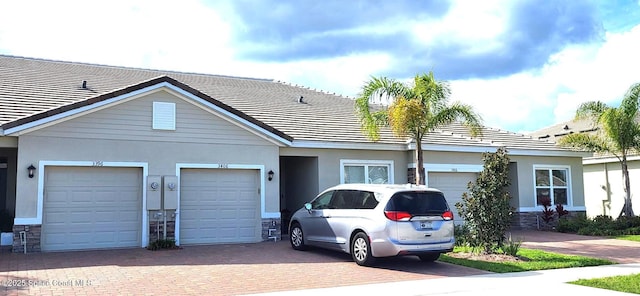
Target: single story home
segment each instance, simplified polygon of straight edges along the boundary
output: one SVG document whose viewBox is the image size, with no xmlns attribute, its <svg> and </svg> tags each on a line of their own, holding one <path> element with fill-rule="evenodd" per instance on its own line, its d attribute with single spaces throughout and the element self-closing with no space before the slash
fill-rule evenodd
<svg viewBox="0 0 640 296">
<path fill-rule="evenodd" d="M 158 239 L 174 239 L 178 245 L 253 242 L 277 239 L 285 232 L 289 215 L 324 189 L 340 183 L 408 183 L 416 167 L 412 152 L 415 146 L 410 140 L 394 137 L 389 129 L 382 130 L 380 141 L 373 142 L 363 135 L 351 98 L 271 80 L 109 66 L 0 55 L 0 184 L 7 184 L 0 191 L 0 206 L 13 216 L 13 251 L 28 252 L 143 247 Z M 455 124 L 427 135 L 423 144 L 427 185 L 443 190 L 452 208 L 483 167 L 482 154 L 504 146 L 509 150 L 512 203 L 516 210 L 514 227 L 535 227 L 541 208 L 537 202 L 540 197 L 550 197 L 571 211 L 585 211 L 582 159 L 586 154 L 561 148 L 552 143 L 516 133 L 485 127 L 481 138 L 472 138 L 461 125 Z"/>
<path fill-rule="evenodd" d="M 610 216 L 614 218 L 619 216 L 624 205 L 625 194 L 623 180 L 621 165 L 618 159 L 614 155 L 596 154 L 583 159 L 583 167 L 585 190 L 585 198 L 586 214 L 590 217 L 594 217 L 600 215 Z M 594 133 L 598 132 L 600 128 L 594 125 L 592 120 L 587 119 L 582 119 L 564 122 L 542 129 L 531 134 L 535 138 L 555 142 L 560 138 L 572 133 Z M 629 175 L 631 182 L 631 196 L 634 213 L 640 213 L 640 183 L 633 180 L 640 180 L 640 154 L 635 154 L 628 157 L 628 165 Z"/>
</svg>

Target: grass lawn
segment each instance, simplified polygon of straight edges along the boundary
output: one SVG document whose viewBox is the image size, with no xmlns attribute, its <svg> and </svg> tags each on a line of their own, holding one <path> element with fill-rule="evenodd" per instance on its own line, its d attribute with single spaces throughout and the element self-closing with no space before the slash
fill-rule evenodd
<svg viewBox="0 0 640 296">
<path fill-rule="evenodd" d="M 635 275 L 622 276 L 618 276 L 602 278 L 586 280 L 579 280 L 570 283 L 574 284 L 598 288 L 618 291 L 630 293 L 640 294 L 640 274 L 633 274 Z"/>
<path fill-rule="evenodd" d="M 440 257 L 439 261 L 455 264 L 488 271 L 499 273 L 528 271 L 563 268 L 603 265 L 616 264 L 608 260 L 572 255 L 567 255 L 537 250 L 527 249 L 521 248 L 518 253 L 519 258 L 520 256 L 524 260 L 516 261 L 488 261 L 472 260 L 452 257 L 444 254 Z M 453 252 L 460 252 L 464 249 L 456 247 Z"/>
<path fill-rule="evenodd" d="M 620 235 L 622 236 L 617 236 L 613 238 L 618 239 L 633 241 L 640 242 L 640 235 Z"/>
</svg>

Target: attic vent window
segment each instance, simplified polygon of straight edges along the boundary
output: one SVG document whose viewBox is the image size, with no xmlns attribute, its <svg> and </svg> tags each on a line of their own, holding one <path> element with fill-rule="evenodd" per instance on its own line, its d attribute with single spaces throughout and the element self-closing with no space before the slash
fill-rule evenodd
<svg viewBox="0 0 640 296">
<path fill-rule="evenodd" d="M 153 102 L 153 111 L 152 128 L 156 130 L 175 130 L 176 114 L 176 107 L 175 103 L 159 102 Z"/>
</svg>

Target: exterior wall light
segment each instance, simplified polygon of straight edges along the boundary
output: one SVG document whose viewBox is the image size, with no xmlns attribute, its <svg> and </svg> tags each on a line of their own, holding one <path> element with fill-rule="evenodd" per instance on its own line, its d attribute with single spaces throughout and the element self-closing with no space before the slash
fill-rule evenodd
<svg viewBox="0 0 640 296">
<path fill-rule="evenodd" d="M 274 172 L 271 170 L 267 173 L 268 175 L 268 181 L 272 181 L 274 176 Z"/>
<path fill-rule="evenodd" d="M 28 171 L 28 176 L 29 178 L 33 178 L 34 177 L 34 173 L 36 168 L 35 168 L 32 163 L 27 169 Z"/>
</svg>

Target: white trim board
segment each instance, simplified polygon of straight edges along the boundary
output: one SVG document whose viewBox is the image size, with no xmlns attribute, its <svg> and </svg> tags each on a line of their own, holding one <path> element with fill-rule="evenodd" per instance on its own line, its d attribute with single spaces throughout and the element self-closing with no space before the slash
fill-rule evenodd
<svg viewBox="0 0 640 296">
<path fill-rule="evenodd" d="M 532 182 L 533 188 L 533 203 L 537 205 L 537 195 L 536 188 L 537 190 L 536 179 L 536 170 L 540 169 L 541 170 L 561 170 L 565 169 L 567 172 L 567 184 L 563 187 L 567 187 L 567 208 L 573 208 L 573 182 L 571 166 L 569 165 L 542 164 L 532 164 L 533 173 L 533 178 Z"/>
<path fill-rule="evenodd" d="M 424 168 L 426 173 L 431 172 L 481 172 L 483 169 L 483 165 L 469 164 L 445 164 L 425 163 Z M 416 163 L 411 163 L 407 165 L 409 169 L 413 168 L 414 169 L 417 167 Z"/>
<path fill-rule="evenodd" d="M 519 212 L 539 212 L 542 214 L 543 207 L 542 206 L 539 206 L 535 207 L 521 207 L 516 210 Z M 564 209 L 571 212 L 572 211 L 586 211 L 586 207 L 584 206 L 574 206 L 568 207 L 570 206 L 565 206 Z"/>
<path fill-rule="evenodd" d="M 371 165 L 388 166 L 389 170 L 388 175 L 389 181 L 388 179 L 388 184 L 395 184 L 394 172 L 395 168 L 394 167 L 394 160 L 377 160 L 355 159 L 340 159 L 340 184 L 344 184 L 344 165 Z"/>
<path fill-rule="evenodd" d="M 44 197 L 44 180 L 45 168 L 48 166 L 95 167 L 123 167 L 142 168 L 142 182 L 141 186 L 142 190 L 142 204 L 141 247 L 146 247 L 148 244 L 148 218 L 146 206 L 146 179 L 148 175 L 148 163 L 144 162 L 113 162 L 91 161 L 39 161 L 37 170 L 38 176 L 38 180 L 37 213 L 35 218 L 14 218 L 14 225 L 42 225 Z"/>
</svg>

